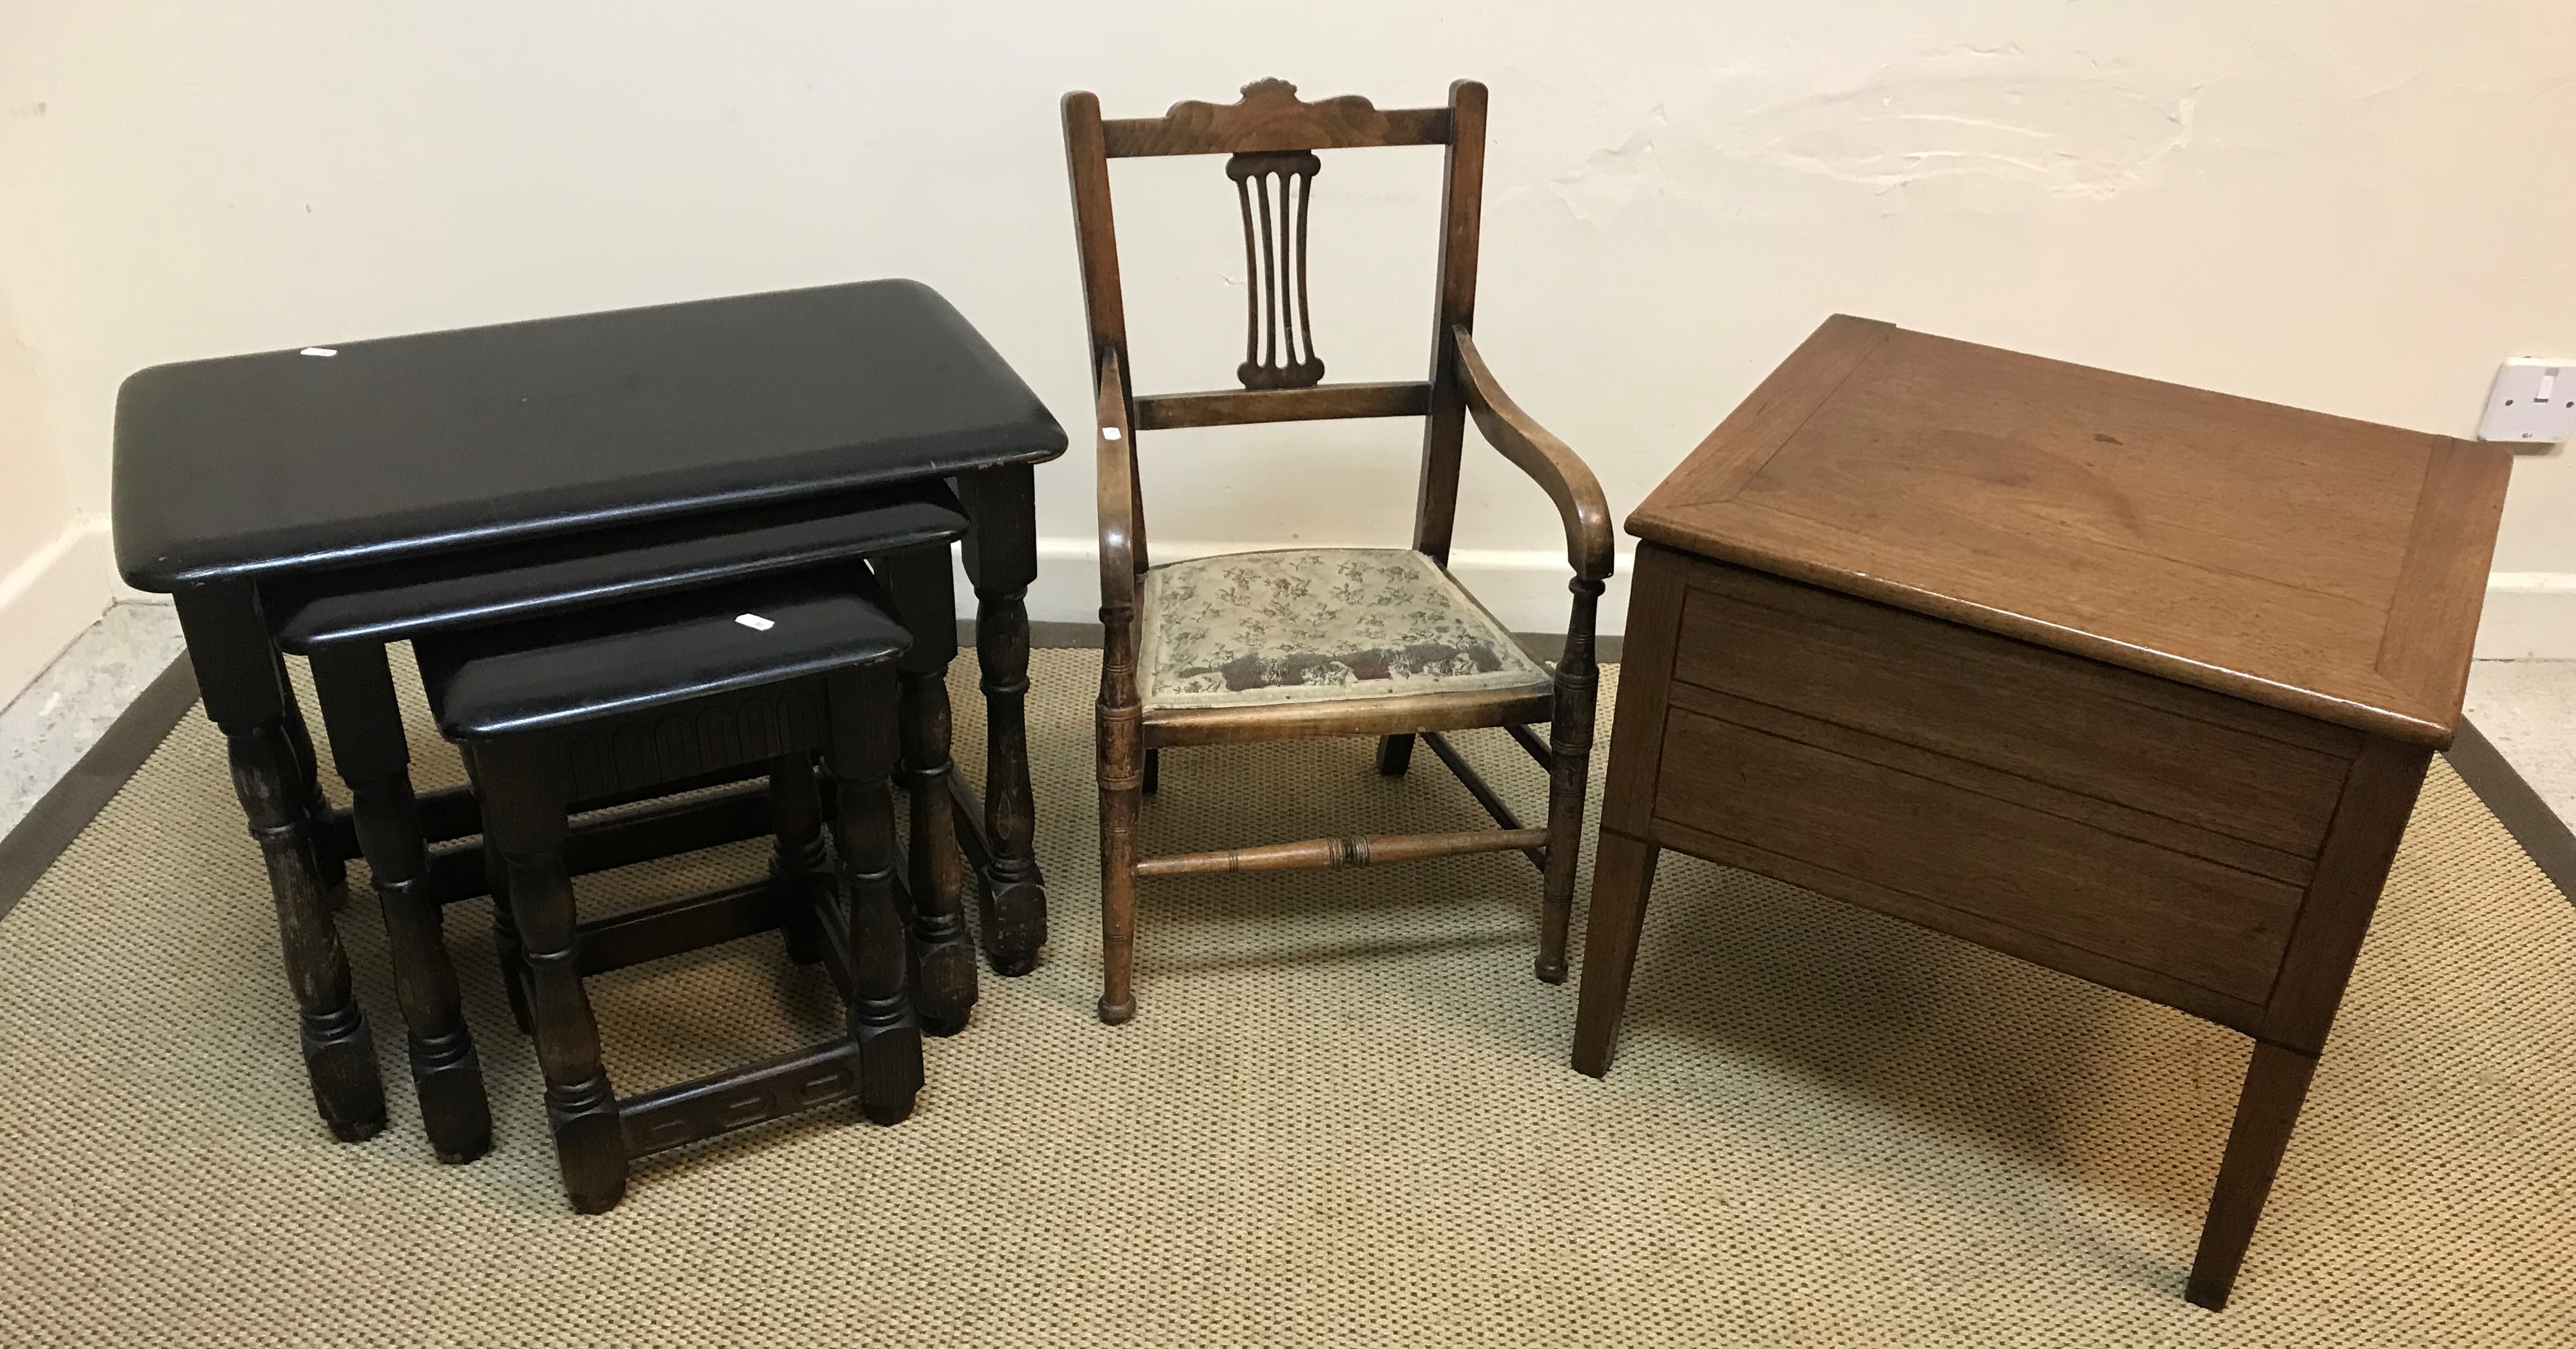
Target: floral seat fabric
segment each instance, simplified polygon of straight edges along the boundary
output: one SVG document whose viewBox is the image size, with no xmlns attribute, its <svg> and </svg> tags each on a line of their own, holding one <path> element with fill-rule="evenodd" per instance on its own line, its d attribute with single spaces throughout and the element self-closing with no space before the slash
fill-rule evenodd
<svg viewBox="0 0 2576 1349">
<path fill-rule="evenodd" d="M 1147 571 L 1140 593 L 1139 679 L 1147 708 L 1217 707 L 1499 689 L 1546 690 L 1552 677 L 1428 557 L 1408 549 L 1326 548 L 1229 554 L 1168 564 Z"/>
</svg>

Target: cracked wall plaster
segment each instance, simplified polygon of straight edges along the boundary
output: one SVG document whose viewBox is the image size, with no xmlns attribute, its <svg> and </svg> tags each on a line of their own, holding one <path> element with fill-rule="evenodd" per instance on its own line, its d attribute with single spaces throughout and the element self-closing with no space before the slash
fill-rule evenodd
<svg viewBox="0 0 2576 1349">
<path fill-rule="evenodd" d="M 1598 151 L 1551 178 L 1550 188 L 1576 218 L 1602 228 L 1645 192 L 1686 201 L 1707 199 L 1746 167 L 1783 170 L 1884 192 L 1944 178 L 2062 199 L 2107 199 L 2146 183 L 2155 165 L 2191 142 L 2195 102 L 2192 92 L 2153 93 L 2101 78 L 1989 75 L 1886 79 L 1841 92 L 1767 103 L 1744 110 L 1712 106 L 1684 120 L 1658 104 L 1620 145 Z"/>
</svg>

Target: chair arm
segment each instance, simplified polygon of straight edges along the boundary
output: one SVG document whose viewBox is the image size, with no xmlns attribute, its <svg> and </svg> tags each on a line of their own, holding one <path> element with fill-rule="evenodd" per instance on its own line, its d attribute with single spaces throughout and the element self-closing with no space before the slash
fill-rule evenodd
<svg viewBox="0 0 2576 1349">
<path fill-rule="evenodd" d="M 1505 393 L 1479 354 L 1470 333 L 1462 326 L 1453 329 L 1458 374 L 1468 408 L 1482 434 L 1500 452 L 1537 482 L 1557 505 L 1566 531 L 1569 561 L 1577 577 L 1601 582 L 1613 574 L 1614 536 L 1606 498 L 1593 472 L 1565 443 L 1538 424 Z"/>
<path fill-rule="evenodd" d="M 1097 498 L 1102 609 L 1133 612 L 1137 590 L 1132 539 L 1136 505 L 1133 496 L 1133 433 L 1128 424 L 1126 390 L 1116 351 L 1102 352 L 1097 379 L 1096 431 L 1097 447 Z"/>
</svg>

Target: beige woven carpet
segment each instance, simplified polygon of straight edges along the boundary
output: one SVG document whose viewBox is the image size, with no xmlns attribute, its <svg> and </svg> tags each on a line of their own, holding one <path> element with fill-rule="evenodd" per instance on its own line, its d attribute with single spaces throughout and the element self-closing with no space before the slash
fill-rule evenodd
<svg viewBox="0 0 2576 1349">
<path fill-rule="evenodd" d="M 919 1114 L 890 1131 L 832 1112 L 647 1165 L 619 1211 L 576 1219 L 558 1198 L 530 1050 L 501 1016 L 483 904 L 460 905 L 449 924 L 495 1097 L 498 1150 L 471 1167 L 434 1166 L 419 1135 L 377 921 L 363 896 L 343 921 L 392 1094 L 393 1127 L 362 1147 L 330 1143 L 308 1104 L 259 869 L 231 800 L 217 736 L 187 721 L 0 929 L 0 1344 L 1584 1344 L 2576 1344 L 2576 916 L 2446 767 L 2436 767 L 2231 1310 L 2212 1316 L 2178 1296 L 2247 1050 L 2232 1033 L 1884 919 L 1683 858 L 1666 862 L 1619 1063 L 1601 1083 L 1566 1067 L 1576 989 L 1529 978 L 1537 883 L 1517 857 L 1149 885 L 1142 910 L 1139 1021 L 1118 1031 L 1097 1026 L 1088 653 L 1040 652 L 1031 720 L 1055 938 L 1037 974 L 987 983 L 972 1030 L 933 1045 Z M 1427 754 L 1404 783 L 1376 779 L 1364 742 L 1174 752 L 1147 816 L 1148 846 L 1167 851 L 1332 832 L 1469 827 L 1476 808 Z M 765 938 L 595 981 L 613 1074 L 634 1089 L 828 1031 L 834 1001 Z M 758 864 L 750 847 L 588 884 L 599 909 Z M 1534 813 L 1541 783 L 1496 736 L 1469 751 Z M 981 727 L 961 678 L 959 743 L 971 766 Z M 421 778 L 453 780 L 452 756 L 422 743 Z"/>
</svg>

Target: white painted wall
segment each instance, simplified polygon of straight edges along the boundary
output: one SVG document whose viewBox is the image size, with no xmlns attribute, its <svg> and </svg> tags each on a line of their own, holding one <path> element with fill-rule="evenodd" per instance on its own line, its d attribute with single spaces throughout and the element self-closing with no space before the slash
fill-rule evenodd
<svg viewBox="0 0 2576 1349">
<path fill-rule="evenodd" d="M 55 453 L 59 445 L 48 432 L 35 353 L 21 332 L 7 291 L 0 288 L 0 705 L 4 705 L 107 607 L 113 578 L 105 513 L 84 509 L 67 486 Z"/>
<path fill-rule="evenodd" d="M 0 4 L 0 291 L 15 298 L 37 385 L 33 415 L 10 421 L 9 471 L 50 460 L 73 512 L 105 511 L 112 393 L 123 374 L 154 361 L 860 277 L 910 274 L 948 293 L 1076 429 L 1089 404 L 1055 98 L 1091 87 L 1112 116 L 1142 114 L 1277 73 L 1314 96 L 1363 91 L 1384 105 L 1435 103 L 1452 76 L 1476 75 L 1494 89 L 1480 340 L 1518 398 L 1590 458 L 1622 513 L 1827 312 L 1836 311 L 2358 417 L 2465 435 L 2498 359 L 2516 351 L 2575 355 L 2576 9 L 2559 0 L 2353 5 L 2310 0 L 2031 5 L 2027 0 L 1255 5 L 422 3 Z M 1275 540 L 1401 542 L 1408 528 L 1416 431 L 1400 422 L 1154 435 L 1143 444 L 1157 550 Z M 1335 378 L 1418 378 L 1426 350 L 1437 152 L 1405 149 L 1329 156 L 1314 219 L 1319 344 Z M 1213 159 L 1117 165 L 1138 381 L 1147 391 L 1222 386 L 1238 356 L 1242 267 L 1230 190 Z M 2576 466 L 2564 454 L 2521 462 L 2498 570 L 2518 575 L 2514 644 L 2575 654 L 2576 516 Z M 1471 459 L 1459 544 L 1516 625 L 1550 627 L 1561 610 L 1553 515 L 1534 489 L 1484 454 Z M 1041 473 L 1048 570 L 1032 606 L 1042 619 L 1090 615 L 1091 470 L 1080 452 Z M 7 514 L 0 555 L 27 551 Z"/>
</svg>

